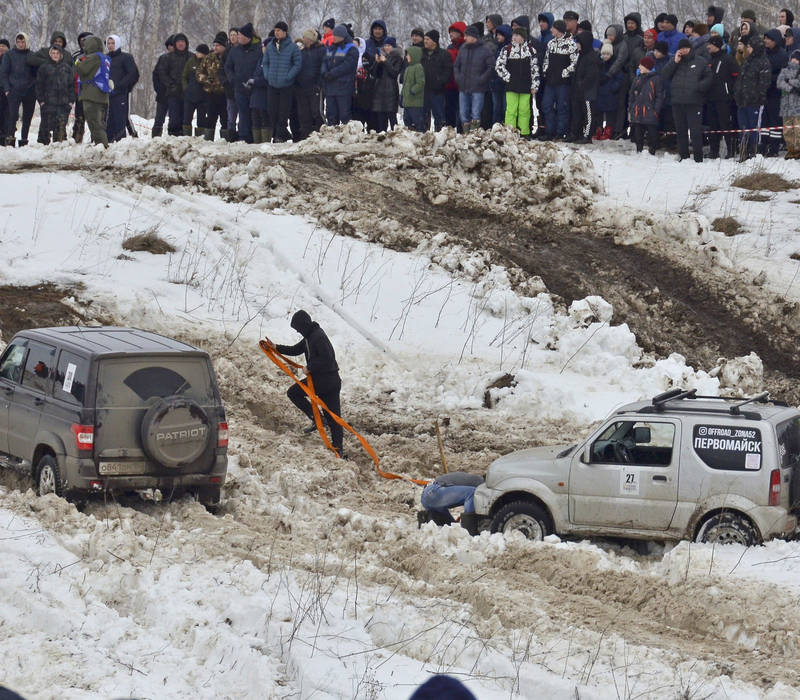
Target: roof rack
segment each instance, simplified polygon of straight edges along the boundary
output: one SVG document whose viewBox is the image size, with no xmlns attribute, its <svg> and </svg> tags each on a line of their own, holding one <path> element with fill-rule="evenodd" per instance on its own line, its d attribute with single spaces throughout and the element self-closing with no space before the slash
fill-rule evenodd
<svg viewBox="0 0 800 700">
<path fill-rule="evenodd" d="M 687 390 L 676 388 L 652 397 L 650 405 L 646 405 L 636 411 L 640 413 L 661 413 L 668 410 L 679 410 L 678 406 L 669 406 L 670 403 L 684 399 L 707 399 L 726 400 L 726 397 L 698 395 L 695 389 Z M 723 405 L 718 408 L 712 407 L 692 407 L 692 413 L 725 414 L 742 417 L 753 420 L 761 420 L 761 414 L 753 411 L 742 411 L 741 408 L 751 403 L 764 403 L 769 402 L 769 392 L 763 392 L 757 395 L 743 400 L 733 405 Z"/>
</svg>

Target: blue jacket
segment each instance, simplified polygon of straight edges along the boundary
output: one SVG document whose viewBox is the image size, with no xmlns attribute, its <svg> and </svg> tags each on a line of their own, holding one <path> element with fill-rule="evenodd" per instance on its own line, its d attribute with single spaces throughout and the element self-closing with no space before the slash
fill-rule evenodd
<svg viewBox="0 0 800 700">
<path fill-rule="evenodd" d="M 301 67 L 301 51 L 288 35 L 282 42 L 273 39 L 267 46 L 262 60 L 263 73 L 270 87 L 277 89 L 293 86 Z"/>
<path fill-rule="evenodd" d="M 684 34 L 676 29 L 675 30 L 663 31 L 658 34 L 658 41 L 663 41 L 667 42 L 669 56 L 675 56 L 680 40 L 688 37 Z"/>
<path fill-rule="evenodd" d="M 246 93 L 247 89 L 242 85 L 253 77 L 254 71 L 260 63 L 262 55 L 260 38 L 254 37 L 250 44 L 238 45 L 232 48 L 225 64 L 225 74 L 237 93 Z"/>
<path fill-rule="evenodd" d="M 333 43 L 328 49 L 322 67 L 322 85 L 326 96 L 352 96 L 355 88 L 355 78 L 359 63 L 359 51 L 352 42 Z"/>
<path fill-rule="evenodd" d="M 263 64 L 263 55 L 254 70 L 252 77 L 253 81 L 250 94 L 249 105 L 250 109 L 254 109 L 264 111 L 268 111 L 268 89 L 269 85 L 264 75 Z"/>
<path fill-rule="evenodd" d="M 14 96 L 25 97 L 35 90 L 36 74 L 36 69 L 27 63 L 30 50 L 19 51 L 15 46 L 3 56 L 0 62 L 0 88 L 4 92 L 8 92 Z"/>
<path fill-rule="evenodd" d="M 301 51 L 301 67 L 296 79 L 296 85 L 301 89 L 309 90 L 320 87 L 322 67 L 326 54 L 326 47 L 320 43 L 317 42 L 308 48 Z"/>
<path fill-rule="evenodd" d="M 553 37 L 551 30 L 554 20 L 554 15 L 549 12 L 544 12 L 539 14 L 537 20 L 540 21 L 545 20 L 548 24 L 547 30 L 541 32 L 540 42 L 543 48 L 546 48 L 546 46 Z"/>
</svg>

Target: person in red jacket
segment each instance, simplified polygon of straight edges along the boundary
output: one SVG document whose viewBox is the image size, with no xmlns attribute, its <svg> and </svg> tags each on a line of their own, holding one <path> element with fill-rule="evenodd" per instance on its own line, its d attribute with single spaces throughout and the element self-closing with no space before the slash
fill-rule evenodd
<svg viewBox="0 0 800 700">
<path fill-rule="evenodd" d="M 447 126 L 456 127 L 460 132 L 461 128 L 459 114 L 459 96 L 458 87 L 453 76 L 445 87 L 445 122 Z M 454 66 L 456 61 L 459 51 L 464 42 L 467 27 L 464 22 L 459 21 L 452 23 L 448 29 L 451 41 L 447 50 L 451 58 Z"/>
</svg>

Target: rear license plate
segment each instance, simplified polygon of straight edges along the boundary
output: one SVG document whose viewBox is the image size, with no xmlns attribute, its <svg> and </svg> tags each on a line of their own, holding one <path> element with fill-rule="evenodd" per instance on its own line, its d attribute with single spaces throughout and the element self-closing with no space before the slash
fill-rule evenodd
<svg viewBox="0 0 800 700">
<path fill-rule="evenodd" d="M 102 475 L 134 475 L 145 474 L 147 471 L 147 465 L 143 462 L 101 462 L 99 466 L 99 473 Z"/>
</svg>

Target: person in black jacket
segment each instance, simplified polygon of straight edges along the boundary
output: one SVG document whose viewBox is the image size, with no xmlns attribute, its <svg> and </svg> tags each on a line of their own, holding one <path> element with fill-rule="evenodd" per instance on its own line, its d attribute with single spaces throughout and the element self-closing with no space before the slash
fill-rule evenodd
<svg viewBox="0 0 800 700">
<path fill-rule="evenodd" d="M 737 107 L 737 119 L 739 128 L 747 130 L 741 137 L 739 161 L 744 161 L 754 156 L 756 144 L 759 140 L 762 115 L 767 99 L 767 92 L 771 83 L 771 65 L 765 53 L 764 41 L 757 35 L 743 37 L 742 42 L 745 46 L 745 58 L 734 86 L 734 96 Z"/>
<path fill-rule="evenodd" d="M 255 71 L 262 59 L 262 51 L 261 38 L 256 34 L 252 23 L 248 23 L 239 28 L 237 36 L 238 44 L 232 47 L 225 63 L 225 73 L 227 78 L 233 85 L 238 114 L 238 138 L 249 143 L 253 143 L 252 125 L 250 111 L 250 92 L 245 84 L 253 78 Z"/>
<path fill-rule="evenodd" d="M 168 57 L 174 50 L 175 39 L 175 35 L 170 35 L 165 42 L 166 52 L 160 55 L 152 72 L 152 81 L 153 87 L 156 97 L 156 112 L 152 129 L 152 137 L 161 137 L 163 134 L 163 128 L 168 112 L 168 99 L 166 87 L 162 82 L 160 77 L 165 69 L 165 65 Z"/>
<path fill-rule="evenodd" d="M 439 131 L 445 126 L 445 115 L 446 87 L 453 74 L 453 62 L 448 52 L 439 46 L 440 35 L 437 30 L 433 29 L 425 34 L 423 41 L 423 53 L 421 63 L 425 73 L 424 111 L 423 124 L 427 130 L 432 116 L 435 131 Z"/>
<path fill-rule="evenodd" d="M 0 147 L 5 146 L 6 144 L 7 131 L 8 113 L 8 101 L 5 92 L 0 88 Z M 10 43 L 8 39 L 4 38 L 0 38 L 0 64 L 2 64 L 3 55 L 10 50 Z"/>
<path fill-rule="evenodd" d="M 663 70 L 664 79 L 669 80 L 673 114 L 679 154 L 679 160 L 688 159 L 690 137 L 694 159 L 698 163 L 703 161 L 703 143 L 702 120 L 703 105 L 713 78 L 707 61 L 696 54 L 689 39 L 681 39 L 674 57 Z"/>
<path fill-rule="evenodd" d="M 106 45 L 111 62 L 110 75 L 114 85 L 113 89 L 109 96 L 109 107 L 107 123 L 107 131 L 109 142 L 114 142 L 125 138 L 127 129 L 129 102 L 129 95 L 139 78 L 139 71 L 131 54 L 122 51 L 122 39 L 117 35 L 108 35 Z"/>
<path fill-rule="evenodd" d="M 0 88 L 7 98 L 8 102 L 8 112 L 6 145 L 14 146 L 14 139 L 20 106 L 22 106 L 22 121 L 19 146 L 27 146 L 29 130 L 36 104 L 35 79 L 35 68 L 29 64 L 28 59 L 31 53 L 27 35 L 23 33 L 18 33 L 15 38 L 15 46 L 4 55 L 0 67 Z"/>
<path fill-rule="evenodd" d="M 573 79 L 571 90 L 571 142 L 582 144 L 591 144 L 593 117 L 592 103 L 596 100 L 600 73 L 600 59 L 598 53 L 593 50 L 593 35 L 586 30 L 577 35 L 576 39 L 580 52 Z"/>
<path fill-rule="evenodd" d="M 328 49 L 318 39 L 316 30 L 308 29 L 302 33 L 303 48 L 301 52 L 301 68 L 295 80 L 294 99 L 299 125 L 297 137 L 301 140 L 306 138 L 314 131 L 319 130 L 323 123 L 320 111 L 320 98 L 322 66 Z"/>
<path fill-rule="evenodd" d="M 733 91 L 734 85 L 739 72 L 739 66 L 735 59 L 727 51 L 722 37 L 712 34 L 707 47 L 711 58 L 710 67 L 712 78 L 711 86 L 707 96 L 706 107 L 706 117 L 709 128 L 712 132 L 732 130 Z M 710 147 L 709 158 L 718 158 L 720 154 L 720 146 L 723 136 L 718 133 L 711 133 L 708 137 Z M 724 134 L 724 141 L 726 145 L 726 158 L 733 157 L 735 150 L 733 134 Z"/>
<path fill-rule="evenodd" d="M 174 50 L 167 55 L 159 74 L 159 82 L 162 86 L 167 97 L 169 121 L 168 126 L 168 135 L 177 136 L 182 135 L 183 127 L 183 110 L 184 100 L 182 80 L 185 65 L 190 58 L 188 37 L 182 33 L 176 33 Z"/>
<path fill-rule="evenodd" d="M 771 67 L 771 83 L 767 93 L 767 100 L 762 125 L 770 128 L 765 138 L 762 138 L 761 147 L 762 152 L 768 157 L 774 157 L 778 155 L 783 139 L 782 119 L 780 115 L 780 108 L 781 90 L 776 86 L 779 73 L 788 63 L 788 55 L 784 48 L 784 39 L 778 29 L 771 29 L 764 34 L 764 42 L 767 57 Z"/>
<path fill-rule="evenodd" d="M 74 84 L 75 72 L 74 65 L 64 57 L 64 49 L 58 44 L 53 44 L 49 51 L 49 61 L 38 68 L 36 83 L 36 92 L 43 124 L 40 130 L 42 137 L 41 142 L 46 145 L 50 143 L 51 135 L 54 142 L 66 141 L 66 126 L 72 104 L 76 98 Z"/>
<path fill-rule="evenodd" d="M 339 415 L 341 410 L 340 402 L 341 380 L 333 346 L 323 329 L 303 310 L 298 310 L 291 319 L 291 327 L 302 335 L 303 339 L 295 345 L 275 345 L 269 338 L 265 339 L 268 345 L 283 355 L 292 356 L 305 355 L 306 363 L 303 371 L 313 379 L 315 392 L 332 412 Z M 292 403 L 307 416 L 312 423 L 310 427 L 305 428 L 303 432 L 310 433 L 315 429 L 312 405 L 305 393 L 296 383 L 286 392 Z M 325 419 L 331 431 L 331 442 L 342 457 L 343 429 L 325 412 Z"/>
</svg>

